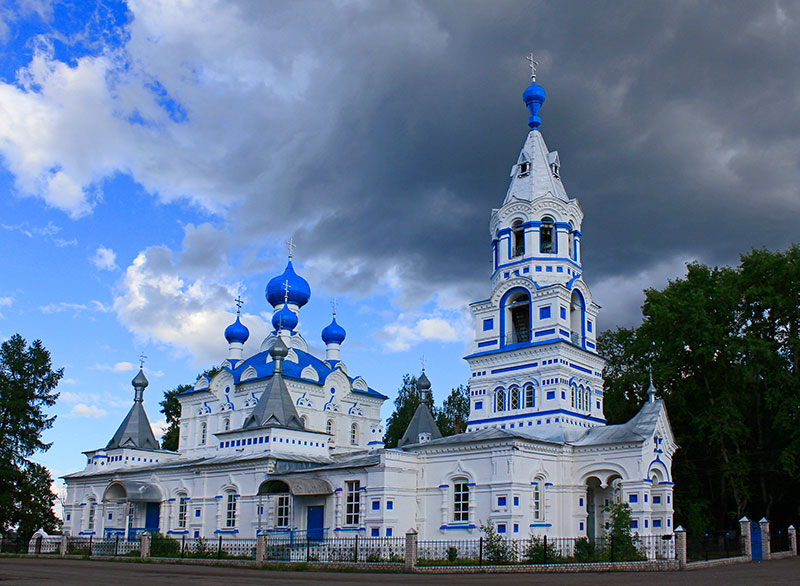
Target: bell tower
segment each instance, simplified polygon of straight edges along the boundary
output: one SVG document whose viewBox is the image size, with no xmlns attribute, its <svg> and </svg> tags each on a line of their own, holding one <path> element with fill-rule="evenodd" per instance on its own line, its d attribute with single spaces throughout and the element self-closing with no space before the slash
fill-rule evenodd
<svg viewBox="0 0 800 586">
<path fill-rule="evenodd" d="M 509 187 L 501 208 L 492 210 L 489 223 L 492 256 L 491 293 L 490 298 L 470 304 L 475 321 L 475 339 L 471 354 L 466 357 L 471 369 L 471 409 L 468 431 L 492 427 L 506 429 L 577 430 L 604 424 L 602 370 L 605 362 L 596 352 L 597 315 L 599 310 L 583 277 L 581 254 L 581 229 L 583 213 L 577 200 L 569 198 L 562 182 L 560 160 L 557 151 L 549 151 L 540 130 L 539 111 L 545 100 L 545 91 L 535 80 L 535 63 L 531 55 L 532 82 L 522 96 L 530 112 L 529 131 L 522 149 L 511 169 Z"/>
</svg>

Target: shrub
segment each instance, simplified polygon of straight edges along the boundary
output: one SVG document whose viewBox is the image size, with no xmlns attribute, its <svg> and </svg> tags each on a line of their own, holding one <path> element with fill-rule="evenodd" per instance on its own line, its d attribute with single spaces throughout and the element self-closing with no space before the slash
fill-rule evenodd
<svg viewBox="0 0 800 586">
<path fill-rule="evenodd" d="M 489 521 L 485 525 L 481 525 L 481 530 L 484 534 L 484 556 L 487 562 L 498 565 L 517 563 L 517 549 L 515 541 L 510 542 L 505 539 L 496 532 Z"/>
<path fill-rule="evenodd" d="M 561 561 L 562 557 L 553 541 L 548 542 L 545 538 L 533 536 L 530 540 L 525 549 L 524 555 L 527 562 L 533 564 L 538 564 L 555 563 Z"/>
</svg>

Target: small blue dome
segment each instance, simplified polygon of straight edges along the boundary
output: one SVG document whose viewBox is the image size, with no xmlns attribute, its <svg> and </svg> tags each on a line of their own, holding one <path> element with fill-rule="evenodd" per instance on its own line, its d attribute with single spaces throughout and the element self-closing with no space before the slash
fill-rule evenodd
<svg viewBox="0 0 800 586">
<path fill-rule="evenodd" d="M 523 93 L 523 99 L 531 114 L 528 121 L 528 124 L 531 129 L 537 129 L 541 123 L 541 119 L 538 115 L 539 110 L 545 100 L 545 90 L 534 81 L 531 84 Z"/>
<path fill-rule="evenodd" d="M 284 303 L 285 295 L 284 282 L 289 281 L 288 302 L 301 307 L 309 301 L 311 294 L 310 286 L 306 280 L 296 274 L 290 259 L 286 268 L 282 274 L 271 279 L 266 288 L 266 297 L 271 306 L 276 307 Z"/>
<path fill-rule="evenodd" d="M 227 327 L 224 333 L 226 340 L 230 343 L 238 342 L 239 343 L 245 343 L 249 337 L 249 331 L 247 327 L 241 323 L 238 314 L 236 320 L 236 321 Z"/>
<path fill-rule="evenodd" d="M 294 330 L 298 323 L 298 317 L 285 303 L 282 309 L 273 314 L 272 323 L 276 331 L 280 331 L 282 329 Z"/>
<path fill-rule="evenodd" d="M 344 340 L 346 336 L 346 332 L 336 321 L 335 316 L 331 323 L 323 329 L 321 334 L 322 340 L 325 344 L 333 343 L 337 343 L 341 344 Z"/>
</svg>

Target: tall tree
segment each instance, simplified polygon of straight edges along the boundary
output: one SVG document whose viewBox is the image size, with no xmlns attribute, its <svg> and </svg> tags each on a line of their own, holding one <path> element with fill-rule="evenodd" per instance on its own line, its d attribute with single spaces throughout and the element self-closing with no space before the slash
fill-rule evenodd
<svg viewBox="0 0 800 586">
<path fill-rule="evenodd" d="M 398 390 L 398 394 L 394 402 L 395 406 L 395 410 L 388 419 L 384 439 L 385 446 L 389 448 L 395 448 L 402 437 L 416 410 L 420 401 L 417 385 L 417 378 L 409 374 L 404 374 L 401 387 Z M 432 410 L 435 408 L 431 405 Z"/>
<path fill-rule="evenodd" d="M 448 396 L 444 401 L 442 407 L 439 411 L 436 418 L 437 424 L 443 436 L 453 435 L 464 431 L 469 415 L 470 408 L 469 385 L 463 385 L 453 388 Z"/>
<path fill-rule="evenodd" d="M 56 521 L 51 509 L 54 498 L 50 486 L 52 480 L 46 468 L 27 460 L 34 453 L 47 451 L 51 445 L 42 441 L 41 434 L 52 427 L 56 416 L 47 416 L 45 408 L 52 406 L 58 397 L 55 389 L 63 375 L 63 369 L 53 370 L 49 353 L 38 339 L 29 346 L 18 333 L 0 345 L 0 534 L 15 529 L 27 537 L 38 526 L 53 529 Z"/>
</svg>

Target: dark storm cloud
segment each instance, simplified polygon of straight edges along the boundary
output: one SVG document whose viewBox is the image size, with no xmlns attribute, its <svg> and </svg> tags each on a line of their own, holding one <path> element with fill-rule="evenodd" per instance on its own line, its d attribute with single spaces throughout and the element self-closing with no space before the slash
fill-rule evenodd
<svg viewBox="0 0 800 586">
<path fill-rule="evenodd" d="M 296 15 L 281 15 L 293 23 L 304 47 L 325 65 L 317 70 L 304 116 L 285 121 L 296 133 L 276 182 L 251 198 L 270 205 L 238 207 L 233 216 L 251 233 L 293 231 L 300 245 L 300 258 L 330 262 L 330 287 L 366 293 L 391 266 L 422 297 L 448 286 L 474 297 L 486 293 L 489 255 L 488 215 L 503 202 L 510 168 L 525 138 L 527 113 L 520 97 L 528 82 L 525 54 L 533 48 L 540 62 L 538 81 L 547 91 L 542 130 L 551 150 L 560 150 L 564 182 L 571 197 L 578 197 L 584 210 L 584 261 L 590 283 L 641 271 L 681 253 L 711 263 L 728 263 L 751 247 L 781 248 L 797 239 L 800 82 L 800 7 L 793 3 L 614 2 L 500 3 L 458 2 L 343 4 L 319 14 L 295 5 Z M 335 269 L 339 262 L 349 265 L 348 272 Z"/>
</svg>

